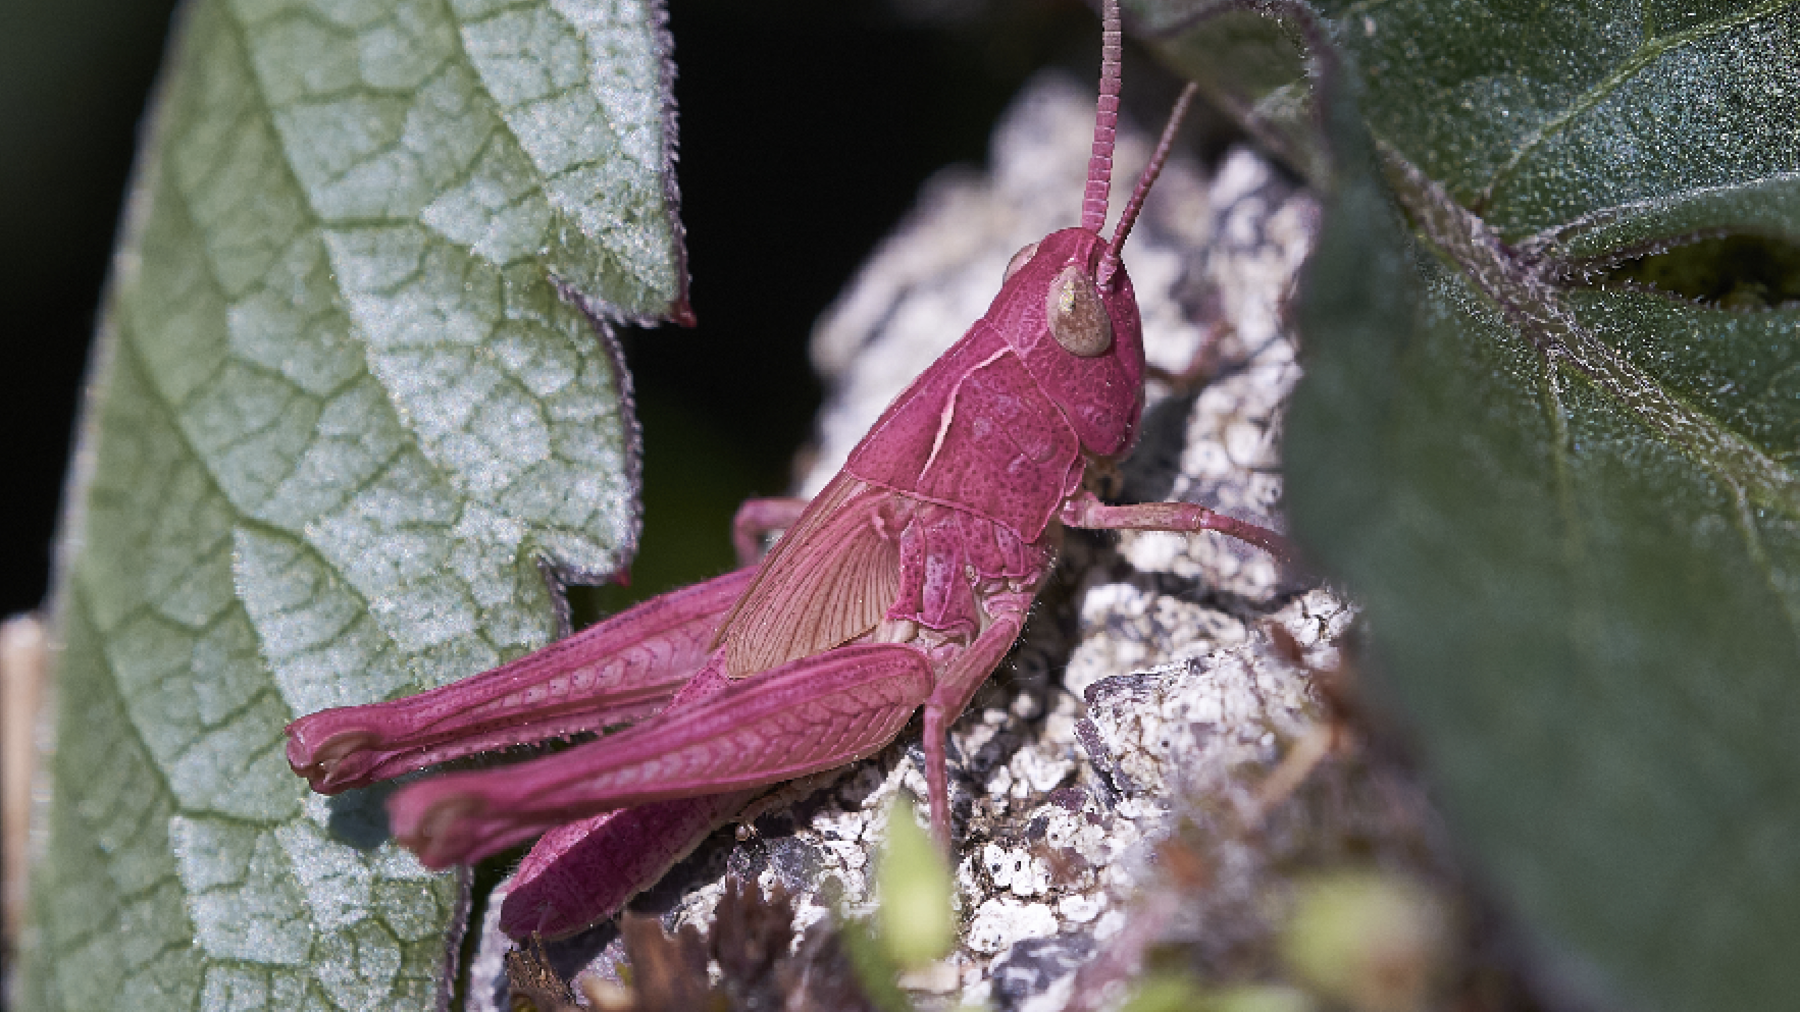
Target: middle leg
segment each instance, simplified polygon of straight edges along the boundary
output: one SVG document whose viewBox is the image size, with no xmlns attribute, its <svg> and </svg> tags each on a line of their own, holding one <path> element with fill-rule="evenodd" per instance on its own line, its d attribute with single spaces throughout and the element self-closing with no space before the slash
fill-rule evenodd
<svg viewBox="0 0 1800 1012">
<path fill-rule="evenodd" d="M 763 539 L 771 533 L 792 527 L 810 502 L 806 498 L 751 498 L 742 503 L 734 516 L 732 537 L 740 566 L 748 566 L 757 563 L 763 554 Z"/>
<path fill-rule="evenodd" d="M 926 773 L 932 829 L 941 847 L 948 847 L 950 839 L 950 814 L 948 800 L 946 745 L 948 728 L 962 712 L 977 689 L 1003 660 L 1022 628 L 1022 615 L 1009 612 L 1000 615 L 961 653 L 953 658 L 940 673 L 937 683 L 924 707 L 923 747 L 926 759 Z"/>
</svg>

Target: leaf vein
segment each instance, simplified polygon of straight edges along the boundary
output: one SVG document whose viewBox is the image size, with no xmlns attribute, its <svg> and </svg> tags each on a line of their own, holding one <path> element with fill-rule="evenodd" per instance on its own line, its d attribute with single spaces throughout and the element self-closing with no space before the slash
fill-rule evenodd
<svg viewBox="0 0 1800 1012">
<path fill-rule="evenodd" d="M 1785 466 L 1659 384 L 1582 326 L 1562 304 L 1553 284 L 1525 267 L 1480 218 L 1457 204 L 1441 187 L 1385 144 L 1382 153 L 1387 175 L 1401 201 L 1429 241 L 1458 266 L 1468 279 L 1500 307 L 1542 354 L 1560 354 L 1662 438 L 1679 447 L 1728 486 L 1744 490 L 1754 502 L 1772 507 L 1788 516 L 1800 519 L 1800 482 Z"/>
<path fill-rule="evenodd" d="M 1642 70 L 1670 50 L 1715 36 L 1765 17 L 1792 6 L 1796 0 L 1763 0 L 1763 2 L 1729 17 L 1676 32 L 1647 42 L 1560 113 L 1529 131 L 1510 157 L 1497 170 L 1475 197 L 1474 208 L 1488 208 L 1496 193 L 1530 154 L 1581 115 L 1593 109 Z"/>
</svg>

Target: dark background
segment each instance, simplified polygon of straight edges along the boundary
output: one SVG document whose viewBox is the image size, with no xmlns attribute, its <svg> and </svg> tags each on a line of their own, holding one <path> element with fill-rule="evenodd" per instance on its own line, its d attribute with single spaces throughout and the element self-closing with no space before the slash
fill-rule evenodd
<svg viewBox="0 0 1800 1012">
<path fill-rule="evenodd" d="M 1051 62 L 1092 78 L 1098 61 L 1098 22 L 1082 0 L 670 0 L 680 116 L 680 183 L 698 327 L 629 332 L 625 338 L 646 434 L 646 529 L 629 596 L 640 596 L 721 571 L 732 564 L 726 526 L 738 500 L 787 491 L 792 457 L 808 437 L 820 390 L 804 355 L 810 325 L 875 244 L 904 214 L 925 177 L 949 163 L 983 161 L 989 129 L 1021 82 Z M 0 10 L 0 363 L 0 615 L 34 607 L 44 598 L 62 484 L 84 364 L 139 122 L 163 47 L 171 6 L 168 0 L 7 0 Z M 1127 87 L 1156 91 L 1147 59 L 1127 53 Z M 614 608 L 626 598 L 609 591 L 604 605 Z"/>
</svg>

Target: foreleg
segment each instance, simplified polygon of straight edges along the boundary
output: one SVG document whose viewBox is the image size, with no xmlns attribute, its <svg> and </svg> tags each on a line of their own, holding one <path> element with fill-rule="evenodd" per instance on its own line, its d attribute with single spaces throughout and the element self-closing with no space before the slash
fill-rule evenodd
<svg viewBox="0 0 1800 1012">
<path fill-rule="evenodd" d="M 934 687 L 930 666 L 916 649 L 890 644 L 855 644 L 797 660 L 741 681 L 727 681 L 719 671 L 722 649 L 666 711 L 628 730 L 526 764 L 484 771 L 449 774 L 403 787 L 388 802 L 393 834 L 431 868 L 470 862 L 558 826 L 612 809 L 674 799 L 757 788 L 829 769 L 868 756 L 891 740 Z"/>
<path fill-rule="evenodd" d="M 1103 504 L 1090 493 L 1084 491 L 1070 498 L 1060 507 L 1059 520 L 1067 526 L 1092 529 L 1156 530 L 1183 533 L 1216 531 L 1261 548 L 1282 559 L 1291 559 L 1290 547 L 1282 535 L 1257 525 L 1221 514 L 1194 504 L 1170 502 L 1110 506 Z"/>
<path fill-rule="evenodd" d="M 383 703 L 330 709 L 303 717 L 287 726 L 289 764 L 320 793 L 335 793 L 469 754 L 637 721 L 660 710 L 704 662 L 716 627 L 755 575 L 754 566 L 652 599 L 512 663 L 430 691 Z"/>
<path fill-rule="evenodd" d="M 738 509 L 733 522 L 733 542 L 740 565 L 753 565 L 763 556 L 763 539 L 772 532 L 789 528 L 798 520 L 810 501 L 798 498 L 760 498 L 746 500 Z"/>
</svg>

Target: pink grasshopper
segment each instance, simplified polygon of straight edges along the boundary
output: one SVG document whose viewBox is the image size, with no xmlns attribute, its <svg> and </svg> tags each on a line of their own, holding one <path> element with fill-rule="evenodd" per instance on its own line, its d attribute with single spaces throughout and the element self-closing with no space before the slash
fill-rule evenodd
<svg viewBox="0 0 1800 1012">
<path fill-rule="evenodd" d="M 948 727 L 1009 650 L 1055 557 L 1062 527 L 1222 532 L 1282 555 L 1282 538 L 1269 531 L 1184 502 L 1106 506 L 1082 486 L 1088 461 L 1119 457 L 1131 447 L 1143 404 L 1144 360 L 1137 304 L 1119 252 L 1193 93 L 1184 93 L 1110 240 L 1103 238 L 1119 92 L 1120 27 L 1116 0 L 1106 0 L 1101 92 L 1080 226 L 1053 233 L 1014 255 L 991 309 L 891 405 L 829 484 L 808 504 L 773 499 L 745 504 L 736 527 L 740 555 L 753 559 L 757 530 L 787 529 L 763 562 L 654 599 L 506 666 L 408 699 L 313 713 L 290 724 L 289 762 L 318 791 L 331 794 L 474 753 L 637 722 L 630 728 L 523 764 L 441 775 L 399 789 L 388 803 L 394 836 L 433 868 L 470 862 L 542 834 L 519 868 L 502 910 L 502 926 L 512 936 L 566 934 L 611 915 L 764 788 L 866 758 L 890 742 L 921 706 L 931 822 L 940 842 L 950 838 L 945 746 Z"/>
</svg>

